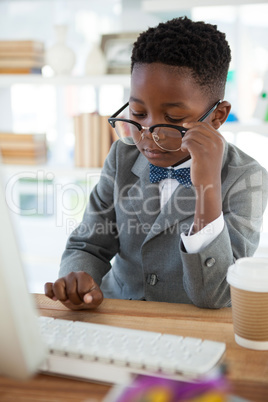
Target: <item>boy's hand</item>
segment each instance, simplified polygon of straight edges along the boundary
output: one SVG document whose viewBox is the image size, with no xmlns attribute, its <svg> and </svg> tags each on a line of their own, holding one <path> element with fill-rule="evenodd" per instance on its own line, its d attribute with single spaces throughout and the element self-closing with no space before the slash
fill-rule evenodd
<svg viewBox="0 0 268 402">
<path fill-rule="evenodd" d="M 181 151 L 189 151 L 192 160 L 191 169 L 191 180 L 196 190 L 196 201 L 194 219 L 193 233 L 199 232 L 200 230 L 220 216 L 222 210 L 221 189 L 221 172 L 224 149 L 224 138 L 217 130 L 207 123 L 202 122 L 191 123 L 183 124 L 188 130 L 182 141 Z"/>
<path fill-rule="evenodd" d="M 91 309 L 95 308 L 99 306 L 103 300 L 103 296 L 102 291 L 90 275 L 82 271 L 72 272 L 66 276 L 59 279 L 53 283 L 47 282 L 45 285 L 45 295 L 54 300 L 58 300 L 64 305 L 68 308 L 74 310 L 87 309 Z"/>
<path fill-rule="evenodd" d="M 203 189 L 207 186 L 219 186 L 221 178 L 221 171 L 224 148 L 224 138 L 217 130 L 207 123 L 203 122 L 198 122 L 194 123 L 185 123 L 182 125 L 188 129 L 188 130 L 182 141 L 181 151 L 189 151 L 192 160 L 191 171 L 191 180 L 194 186 L 198 188 L 202 185 Z"/>
</svg>

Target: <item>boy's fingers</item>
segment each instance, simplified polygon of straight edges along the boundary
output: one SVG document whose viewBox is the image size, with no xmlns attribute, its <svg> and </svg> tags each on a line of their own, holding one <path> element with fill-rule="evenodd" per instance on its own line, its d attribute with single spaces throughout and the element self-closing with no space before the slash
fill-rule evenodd
<svg viewBox="0 0 268 402">
<path fill-rule="evenodd" d="M 56 299 L 56 298 L 53 291 L 53 283 L 49 282 L 48 282 L 46 283 L 45 284 L 44 288 L 45 294 L 46 296 L 52 299 Z"/>
<path fill-rule="evenodd" d="M 56 300 L 64 301 L 68 299 L 67 294 L 66 296 L 65 282 L 63 278 L 61 278 L 56 281 L 57 282 L 52 283 L 52 290 L 54 294 L 54 296 L 58 299 Z"/>
<path fill-rule="evenodd" d="M 82 302 L 84 300 L 84 296 L 87 294 L 91 294 L 91 292 L 95 289 L 99 289 L 98 285 L 96 283 L 92 277 L 86 273 L 82 272 L 80 272 L 77 278 L 77 292 Z"/>
<path fill-rule="evenodd" d="M 61 278 L 60 278 L 55 282 L 52 285 L 54 294 L 57 298 L 59 301 L 64 302 L 70 300 L 72 304 L 77 305 L 81 304 L 83 302 L 82 298 L 80 298 L 77 292 L 77 282 L 75 273 L 71 273 L 65 277 Z"/>
<path fill-rule="evenodd" d="M 95 288 L 90 291 L 90 292 L 85 294 L 83 298 L 84 303 L 86 304 L 90 304 L 93 306 L 91 307 L 100 305 L 103 300 L 103 295 L 101 291 L 98 287 Z"/>
<path fill-rule="evenodd" d="M 93 297 L 90 293 L 86 293 L 88 294 L 85 294 L 83 299 L 84 303 L 88 304 L 92 303 L 93 299 Z"/>
<path fill-rule="evenodd" d="M 76 275 L 73 275 L 71 274 L 66 277 L 66 282 L 65 280 L 66 286 L 66 295 L 69 300 L 75 305 L 78 305 L 82 303 L 83 301 L 83 295 L 79 294 L 78 287 L 78 282 L 79 282 Z"/>
<path fill-rule="evenodd" d="M 83 302 L 79 304 L 75 304 L 70 301 L 71 300 L 61 301 L 63 305 L 72 310 L 87 310 L 97 308 L 101 303 L 103 299 L 103 295 L 100 289 L 98 288 L 99 289 L 94 289 L 91 291 L 85 294 L 83 298 Z"/>
<path fill-rule="evenodd" d="M 65 277 L 59 278 L 56 282 L 52 283 L 49 282 L 45 284 L 45 294 L 49 297 L 54 300 L 58 300 L 67 307 L 74 310 L 81 309 L 88 309 L 95 308 L 100 305 L 103 300 L 103 296 L 102 292 L 99 287 L 90 275 L 84 272 L 72 272 Z"/>
</svg>

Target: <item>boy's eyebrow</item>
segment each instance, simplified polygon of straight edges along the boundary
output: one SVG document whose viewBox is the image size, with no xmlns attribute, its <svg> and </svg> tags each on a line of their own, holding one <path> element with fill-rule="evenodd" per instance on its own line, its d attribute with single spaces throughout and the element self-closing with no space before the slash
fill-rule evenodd
<svg viewBox="0 0 268 402">
<path fill-rule="evenodd" d="M 182 102 L 166 102 L 168 103 L 163 103 L 162 106 L 167 107 L 178 107 L 186 109 L 189 109 L 189 107 L 185 104 Z M 131 98 L 130 96 L 129 102 L 134 102 L 139 103 L 143 105 L 146 103 L 141 100 L 132 96 Z"/>
<path fill-rule="evenodd" d="M 185 109 L 190 109 L 185 103 L 181 102 L 166 102 L 168 103 L 163 103 L 162 106 L 169 107 L 179 107 Z"/>
<path fill-rule="evenodd" d="M 140 103 L 144 105 L 144 102 L 141 100 L 132 96 L 129 98 L 129 102 L 132 102 L 130 101 Z"/>
</svg>

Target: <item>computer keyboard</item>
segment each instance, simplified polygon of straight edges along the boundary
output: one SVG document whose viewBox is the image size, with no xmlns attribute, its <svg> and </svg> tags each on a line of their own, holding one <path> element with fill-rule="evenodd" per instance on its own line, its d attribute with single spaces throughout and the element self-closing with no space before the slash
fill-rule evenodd
<svg viewBox="0 0 268 402">
<path fill-rule="evenodd" d="M 48 349 L 47 359 L 39 370 L 48 373 L 74 377 L 87 380 L 118 384 L 126 383 L 137 374 L 154 375 L 176 379 L 189 378 L 196 378 L 209 372 L 221 359 L 225 351 L 225 343 L 180 336 L 140 330 L 129 329 L 85 322 L 77 322 L 46 317 L 38 317 L 43 339 Z"/>
</svg>

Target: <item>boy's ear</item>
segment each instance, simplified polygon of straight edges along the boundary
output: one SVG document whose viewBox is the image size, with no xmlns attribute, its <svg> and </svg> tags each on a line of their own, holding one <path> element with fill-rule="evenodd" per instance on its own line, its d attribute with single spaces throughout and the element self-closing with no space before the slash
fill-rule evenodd
<svg viewBox="0 0 268 402">
<path fill-rule="evenodd" d="M 212 120 L 211 122 L 212 126 L 216 129 L 219 129 L 220 127 L 227 119 L 231 109 L 231 104 L 227 101 L 222 101 L 218 106 L 212 116 Z"/>
</svg>

